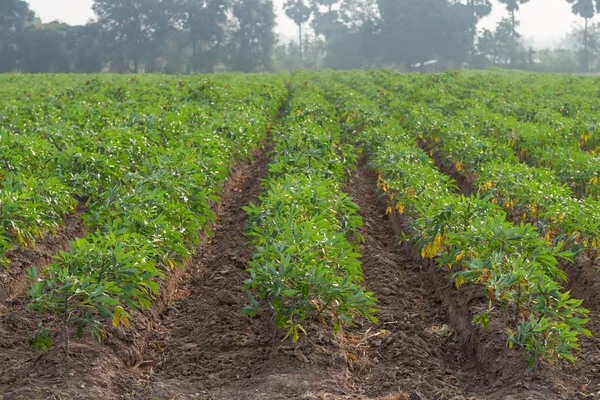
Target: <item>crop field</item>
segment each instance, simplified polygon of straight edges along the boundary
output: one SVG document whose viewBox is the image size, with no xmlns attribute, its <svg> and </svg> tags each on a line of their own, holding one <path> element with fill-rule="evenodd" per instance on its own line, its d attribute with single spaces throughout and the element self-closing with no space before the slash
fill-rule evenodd
<svg viewBox="0 0 600 400">
<path fill-rule="evenodd" d="M 600 397 L 600 126 L 600 78 L 504 72 L 451 72 L 440 74 L 402 74 L 391 71 L 353 72 L 324 71 L 273 74 L 161 75 L 1 75 L 0 122 L 0 399 L 465 399 L 583 399 Z"/>
</svg>

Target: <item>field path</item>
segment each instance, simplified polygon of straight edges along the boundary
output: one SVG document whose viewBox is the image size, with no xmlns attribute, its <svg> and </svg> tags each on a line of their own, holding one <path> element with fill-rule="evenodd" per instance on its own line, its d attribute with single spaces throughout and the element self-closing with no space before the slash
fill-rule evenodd
<svg viewBox="0 0 600 400">
<path fill-rule="evenodd" d="M 266 176 L 267 154 L 260 154 L 254 162 L 239 169 L 235 186 L 225 189 L 231 197 L 224 197 L 213 240 L 199 250 L 190 270 L 191 276 L 188 280 L 188 288 L 164 317 L 162 332 L 158 332 L 144 363 L 140 368 L 145 373 L 134 389 L 136 399 L 263 399 L 297 399 L 312 391 L 333 393 L 337 396 L 345 396 L 353 391 L 345 386 L 348 380 L 347 361 L 339 343 L 340 337 L 334 337 L 329 327 L 309 326 L 310 337 L 294 345 L 284 340 L 280 330 L 276 330 L 268 312 L 253 319 L 240 315 L 240 311 L 249 301 L 242 291 L 243 283 L 247 276 L 245 271 L 252 249 L 246 247 L 248 239 L 243 234 L 249 220 L 242 207 L 256 201 L 261 190 L 260 179 Z"/>
<path fill-rule="evenodd" d="M 251 251 L 244 248 L 243 232 L 248 220 L 241 207 L 256 199 L 260 191 L 259 179 L 265 175 L 266 159 L 262 154 L 253 164 L 244 169 L 238 187 L 233 189 L 231 201 L 227 201 L 213 240 L 199 253 L 195 276 L 191 279 L 189 296 L 179 300 L 163 322 L 170 334 L 163 339 L 166 347 L 162 355 L 148 364 L 156 368 L 146 387 L 138 392 L 138 398 L 215 399 L 278 399 L 313 398 L 336 399 L 369 398 L 428 398 L 442 394 L 448 398 L 462 395 L 476 377 L 462 368 L 470 362 L 443 327 L 447 319 L 424 285 L 422 268 L 399 245 L 390 224 L 376 199 L 374 175 L 362 166 L 347 189 L 360 206 L 365 225 L 361 230 L 366 242 L 361 248 L 366 284 L 380 299 L 379 309 L 380 327 L 365 325 L 345 331 L 344 337 L 326 337 L 326 333 L 316 328 L 305 341 L 297 346 L 279 340 L 280 332 L 273 332 L 272 321 L 265 315 L 251 320 L 238 314 L 247 301 L 241 290 L 246 274 L 244 270 Z"/>
<path fill-rule="evenodd" d="M 370 397 L 398 392 L 403 392 L 415 399 L 427 399 L 442 395 L 448 398 L 464 395 L 466 388 L 476 380 L 469 357 L 461 351 L 448 327 L 448 318 L 431 288 L 425 267 L 414 260 L 412 256 L 403 250 L 385 213 L 385 207 L 378 201 L 376 191 L 377 176 L 361 163 L 347 188 L 348 192 L 359 206 L 364 225 L 361 231 L 366 241 L 361 247 L 363 267 L 367 289 L 375 292 L 379 300 L 378 309 L 379 327 L 374 326 L 370 332 L 356 332 L 355 342 L 363 341 L 367 346 L 357 348 L 356 376 L 365 393 Z M 365 360 L 370 360 L 371 366 Z"/>
<path fill-rule="evenodd" d="M 161 398 L 196 398 L 200 395 L 210 396 L 212 389 L 219 387 L 233 379 L 246 377 L 252 365 L 261 361 L 265 357 L 257 346 L 270 339 L 269 321 L 251 320 L 238 314 L 247 299 L 241 290 L 245 276 L 244 270 L 251 250 L 245 248 L 244 230 L 247 224 L 247 217 L 242 207 L 257 199 L 260 189 L 260 179 L 266 176 L 267 157 L 263 152 L 250 164 L 244 165 L 235 172 L 240 178 L 234 180 L 235 186 L 228 188 L 222 202 L 224 208 L 215 228 L 215 236 L 208 244 L 199 250 L 191 268 L 188 291 L 177 301 L 164 318 L 163 325 L 166 329 L 165 336 L 154 343 L 157 348 L 153 355 L 157 358 L 148 364 L 158 372 L 151 379 L 151 395 Z M 140 393 L 142 399 L 148 393 Z"/>
<path fill-rule="evenodd" d="M 480 301 L 474 292 L 455 291 L 446 273 L 436 271 L 429 265 L 416 259 L 399 241 L 382 204 L 376 196 L 376 176 L 362 162 L 345 189 L 359 206 L 364 225 L 360 230 L 366 241 L 360 248 L 367 289 L 375 292 L 380 301 L 378 308 L 379 326 L 363 323 L 336 336 L 317 326 L 309 327 L 309 336 L 296 345 L 280 341 L 281 333 L 273 330 L 272 320 L 266 315 L 253 319 L 240 316 L 239 311 L 248 301 L 240 290 L 247 275 L 244 271 L 251 249 L 244 248 L 246 241 L 243 235 L 247 219 L 241 207 L 256 199 L 260 190 L 259 179 L 265 175 L 267 159 L 262 155 L 253 163 L 240 170 L 241 177 L 225 204 L 214 239 L 198 253 L 188 293 L 176 303 L 165 318 L 163 337 L 156 340 L 152 358 L 142 368 L 146 373 L 136 390 L 135 399 L 232 399 L 321 399 L 325 400 L 370 399 L 384 400 L 407 399 L 496 399 L 561 398 L 547 382 L 530 382 L 517 355 L 503 362 L 494 362 L 508 353 L 498 341 L 487 343 L 480 330 L 472 325 L 468 308 Z M 488 362 L 498 367 L 481 365 L 481 358 L 489 358 Z"/>
</svg>

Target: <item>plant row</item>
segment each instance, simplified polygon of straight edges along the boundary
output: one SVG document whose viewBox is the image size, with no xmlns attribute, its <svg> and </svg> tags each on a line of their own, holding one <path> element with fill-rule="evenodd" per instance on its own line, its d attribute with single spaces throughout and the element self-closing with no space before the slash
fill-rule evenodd
<svg viewBox="0 0 600 400">
<path fill-rule="evenodd" d="M 250 304 L 243 310 L 243 314 L 253 316 L 262 311 L 274 312 L 276 326 L 286 331 L 293 341 L 299 340 L 301 332 L 306 334 L 307 321 L 331 322 L 336 333 L 344 323 L 349 323 L 359 315 L 376 322 L 373 294 L 365 291 L 362 285 L 363 276 L 357 247 L 362 239 L 357 229 L 362 225 L 362 219 L 357 215 L 358 207 L 342 190 L 342 184 L 348 181 L 348 170 L 355 164 L 356 156 L 352 147 L 340 144 L 340 128 L 334 108 L 313 90 L 302 73 L 295 73 L 290 83 L 291 98 L 282 127 L 273 133 L 273 148 L 267 177 L 258 205 L 252 204 L 245 208 L 250 221 L 246 234 L 255 248 L 248 270 L 250 276 L 245 283 Z"/>
<path fill-rule="evenodd" d="M 592 197 L 577 198 L 571 189 L 563 184 L 551 170 L 541 167 L 531 167 L 520 162 L 508 143 L 480 133 L 474 121 L 468 123 L 451 115 L 444 115 L 441 106 L 431 102 L 426 109 L 423 104 L 406 104 L 402 98 L 390 103 L 395 110 L 402 110 L 397 114 L 403 126 L 415 133 L 428 150 L 439 153 L 445 162 L 466 178 L 484 196 L 489 195 L 494 202 L 502 206 L 509 214 L 513 220 L 520 219 L 533 223 L 539 229 L 546 240 L 553 240 L 557 243 L 564 242 L 575 253 L 583 252 L 589 260 L 588 268 L 593 267 L 600 244 L 600 203 Z M 418 93 L 421 89 L 416 83 L 408 89 Z M 377 84 L 386 85 L 389 79 L 376 79 Z"/>
<path fill-rule="evenodd" d="M 32 300 L 29 308 L 58 318 L 46 318 L 47 323 L 33 337 L 35 348 L 46 349 L 57 324 L 66 330 L 75 324 L 79 336 L 88 330 L 94 338 L 100 340 L 106 335 L 106 324 L 129 326 L 131 311 L 149 307 L 167 270 L 184 264 L 196 247 L 202 232 L 210 233 L 209 224 L 214 218 L 211 207 L 221 193 L 223 183 L 237 161 L 251 156 L 264 140 L 271 121 L 287 97 L 284 76 L 266 77 L 237 75 L 218 81 L 189 78 L 188 86 L 171 80 L 168 87 L 151 88 L 145 85 L 124 98 L 140 99 L 138 112 L 126 117 L 115 103 L 112 116 L 108 110 L 99 110 L 98 114 L 105 114 L 104 124 L 112 128 L 85 136 L 74 132 L 64 143 L 66 155 L 78 152 L 73 158 L 66 158 L 70 174 L 57 174 L 86 196 L 89 211 L 83 215 L 89 235 L 70 243 L 70 249 L 60 254 L 52 264 L 40 271 L 36 267 L 28 271 L 33 281 L 29 294 Z M 173 93 L 179 93 L 173 104 L 165 102 Z M 93 83 L 104 86 L 102 81 Z M 57 168 L 66 164 L 56 163 Z"/>
<path fill-rule="evenodd" d="M 590 126 L 589 115 L 582 114 L 563 116 L 565 106 L 553 111 L 556 118 L 549 121 L 531 121 L 512 115 L 510 106 L 502 108 L 489 100 L 490 82 L 497 76 L 490 74 L 483 74 L 483 76 L 470 76 L 454 75 L 445 78 L 443 86 L 438 85 L 418 91 L 422 98 L 437 115 L 442 115 L 459 129 L 473 130 L 477 134 L 509 145 L 519 157 L 530 165 L 551 169 L 563 183 L 568 185 L 581 198 L 591 195 L 596 198 L 600 195 L 599 172 L 599 157 L 581 148 L 587 148 L 594 139 L 595 126 Z M 537 108 L 542 111 L 554 108 L 550 99 L 545 99 L 549 103 Z M 581 88 L 575 88 L 577 96 L 581 98 Z M 518 92 L 527 92 L 528 87 L 520 88 Z M 507 90 L 508 96 L 516 90 Z M 422 81 L 433 79 L 425 76 Z"/>
<path fill-rule="evenodd" d="M 241 76 L 236 77 L 232 86 L 225 76 L 215 80 L 191 78 L 182 79 L 151 77 L 143 79 L 112 76 L 71 80 L 60 77 L 29 77 L 32 92 L 4 99 L 0 104 L 0 227 L 0 264 L 8 265 L 5 252 L 16 245 L 34 246 L 36 238 L 55 231 L 66 215 L 72 213 L 78 203 L 96 203 L 115 185 L 125 186 L 138 179 L 135 175 L 148 164 L 148 160 L 163 157 L 164 152 L 198 131 L 216 131 L 215 139 L 229 135 L 234 140 L 246 129 L 253 129 L 257 120 L 249 119 L 250 123 L 245 126 L 241 121 L 247 120 L 248 112 L 255 108 L 265 107 L 272 93 L 260 86 L 270 81 L 265 78 L 253 84 Z M 208 171 L 207 176 L 210 181 L 213 168 L 201 161 L 200 166 Z M 232 107 L 227 108 L 226 96 L 237 96 Z M 207 141 L 207 148 L 214 145 Z"/>
<path fill-rule="evenodd" d="M 414 137 L 405 133 L 397 120 L 380 99 L 383 93 L 365 77 L 359 75 L 351 77 L 336 75 L 322 88 L 339 107 L 343 117 L 363 118 L 366 127 L 357 140 L 366 147 L 370 167 L 378 172 L 378 186 L 389 205 L 386 213 L 405 216 L 407 220 L 407 236 L 418 248 L 422 257 L 435 259 L 439 267 L 456 271 L 454 275 L 457 288 L 467 284 L 482 286 L 489 301 L 489 307 L 474 317 L 474 322 L 486 327 L 495 310 L 503 310 L 511 319 L 507 342 L 510 347 L 516 345 L 522 347 L 529 358 L 532 368 L 542 359 L 566 358 L 573 361 L 578 348 L 578 334 L 591 334 L 583 327 L 588 321 L 588 311 L 581 307 L 582 301 L 571 298 L 556 280 L 565 280 L 565 273 L 558 268 L 558 260 L 569 258 L 570 254 L 561 250 L 561 245 L 551 245 L 540 238 L 540 234 L 533 225 L 507 222 L 505 211 L 496 204 L 478 196 L 458 195 L 451 179 L 439 171 L 427 153 L 419 148 Z M 352 91 L 346 86 L 332 83 L 333 79 L 344 79 L 360 90 L 364 89 L 365 96 Z M 379 104 L 384 105 L 378 115 Z"/>
</svg>

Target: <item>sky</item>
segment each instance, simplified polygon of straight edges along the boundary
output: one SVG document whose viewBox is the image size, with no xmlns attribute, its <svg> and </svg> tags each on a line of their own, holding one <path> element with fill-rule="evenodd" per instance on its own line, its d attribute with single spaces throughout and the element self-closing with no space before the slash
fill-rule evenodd
<svg viewBox="0 0 600 400">
<path fill-rule="evenodd" d="M 521 22 L 520 31 L 528 42 L 537 47 L 551 46 L 557 44 L 576 23 L 580 23 L 581 19 L 571 14 L 570 5 L 564 0 L 531 0 L 528 4 L 522 5 L 518 17 Z M 27 0 L 32 8 L 45 23 L 56 20 L 74 25 L 80 25 L 95 17 L 91 9 L 92 0 Z M 295 37 L 297 33 L 297 28 L 292 21 L 285 16 L 282 10 L 282 5 L 285 0 L 274 0 L 278 15 L 278 24 L 277 31 L 283 39 Z M 507 16 L 505 9 L 494 0 L 494 10 L 491 15 L 482 20 L 481 27 L 493 29 L 495 25 L 502 17 Z"/>
</svg>

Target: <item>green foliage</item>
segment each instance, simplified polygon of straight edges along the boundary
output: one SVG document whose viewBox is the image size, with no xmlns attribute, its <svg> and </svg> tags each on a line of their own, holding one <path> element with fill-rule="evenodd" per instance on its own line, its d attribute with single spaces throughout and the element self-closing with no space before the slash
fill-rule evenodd
<svg viewBox="0 0 600 400">
<path fill-rule="evenodd" d="M 249 158 L 261 146 L 272 119 L 288 96 L 284 76 L 274 77 L 224 75 L 216 79 L 147 77 L 143 79 L 109 76 L 100 79 L 55 77 L 3 77 L 12 96 L 4 102 L 7 112 L 0 120 L 0 152 L 7 155 L 0 163 L 0 238 L 1 262 L 8 264 L 3 253 L 17 245 L 34 245 L 36 239 L 55 231 L 66 215 L 73 212 L 78 203 L 85 203 L 87 210 L 82 216 L 89 234 L 75 242 L 50 265 L 42 270 L 33 267 L 28 273 L 33 281 L 30 291 L 32 310 L 51 315 L 32 340 L 38 350 L 47 349 L 51 338 L 46 331 L 66 330 L 75 325 L 79 336 L 87 331 L 97 340 L 104 338 L 106 323 L 129 326 L 131 311 L 149 307 L 159 288 L 159 283 L 167 269 L 182 266 L 195 250 L 202 232 L 210 233 L 208 226 L 215 219 L 210 207 L 218 200 L 224 182 L 237 161 Z M 22 85 L 27 80 L 41 86 L 36 97 L 23 96 Z"/>
<path fill-rule="evenodd" d="M 41 178 L 20 173 L 8 173 L 0 188 L 0 251 L 2 255 L 16 244 L 24 246 L 35 246 L 35 240 L 46 232 L 55 232 L 63 216 L 74 210 L 76 202 L 72 197 L 72 190 L 66 186 L 56 177 Z M 0 265 L 6 264 L 7 260 L 0 256 Z"/>
<path fill-rule="evenodd" d="M 95 339 L 101 340 L 105 335 L 100 318 L 111 318 L 115 326 L 121 323 L 129 327 L 129 314 L 122 309 L 124 305 L 134 310 L 149 307 L 151 303 L 151 296 L 158 293 L 159 285 L 153 279 L 163 275 L 152 261 L 152 253 L 141 235 L 119 235 L 112 233 L 107 235 L 97 235 L 72 242 L 70 251 L 61 253 L 56 262 L 48 267 L 42 279 L 35 267 L 29 271 L 30 277 L 34 282 L 28 293 L 33 299 L 29 309 L 42 313 L 48 313 L 60 316 L 65 320 L 78 326 L 79 336 L 86 327 Z"/>
<path fill-rule="evenodd" d="M 340 182 L 347 179 L 347 172 L 356 160 L 352 147 L 340 145 L 340 127 L 335 115 L 335 111 L 326 101 L 302 84 L 303 75 L 297 74 L 290 84 L 293 94 L 289 107 L 290 113 L 285 121 L 284 130 L 275 134 L 268 180 L 264 184 L 265 189 L 260 198 L 260 205 L 245 207 L 250 219 L 247 235 L 255 247 L 248 271 L 251 277 L 245 282 L 245 289 L 249 291 L 249 304 L 241 313 L 252 316 L 263 310 L 273 310 L 276 326 L 287 331 L 287 337 L 297 342 L 301 333 L 307 334 L 303 325 L 306 320 L 331 316 L 335 332 L 345 323 L 351 323 L 355 316 L 362 315 L 373 321 L 375 298 L 360 285 L 363 279 L 356 244 L 350 240 L 353 236 L 358 240 L 363 239 L 357 231 L 363 222 L 357 214 L 358 208 L 340 189 Z"/>
<path fill-rule="evenodd" d="M 491 201 L 502 206 L 514 221 L 523 220 L 534 224 L 546 240 L 558 243 L 562 241 L 575 253 L 584 252 L 589 260 L 588 270 L 593 267 L 599 247 L 600 214 L 598 210 L 598 169 L 594 152 L 596 147 L 595 124 L 583 120 L 583 115 L 592 114 L 593 106 L 568 94 L 570 90 L 584 90 L 585 78 L 563 80 L 556 77 L 538 76 L 536 82 L 522 82 L 525 78 L 520 74 L 472 75 L 472 79 L 462 74 L 445 74 L 431 77 L 414 77 L 414 94 L 421 94 L 420 104 L 403 104 L 396 106 L 404 111 L 405 126 L 413 130 L 418 138 L 427 148 L 437 152 L 459 173 L 467 177 L 483 196 L 491 196 Z M 526 84 L 530 91 L 514 90 L 514 84 Z M 443 80 L 445 86 L 443 92 L 433 84 Z M 484 85 L 481 92 L 474 87 L 480 83 Z M 558 93 L 558 99 L 548 93 Z M 382 82 L 390 82 L 382 76 Z"/>
<path fill-rule="evenodd" d="M 368 151 L 369 165 L 378 172 L 378 186 L 389 205 L 387 214 L 408 216 L 408 235 L 424 258 L 436 259 L 438 266 L 455 270 L 454 279 L 458 288 L 468 284 L 480 286 L 490 301 L 487 311 L 474 315 L 473 322 L 487 327 L 495 312 L 506 312 L 513 320 L 507 335 L 507 345 L 520 345 L 534 367 L 540 360 L 562 358 L 574 360 L 574 352 L 579 351 L 578 336 L 591 334 L 583 326 L 588 320 L 588 310 L 584 309 L 580 300 L 571 299 L 569 293 L 562 292 L 560 281 L 566 280 L 566 275 L 559 267 L 559 260 L 570 260 L 573 254 L 564 250 L 561 243 L 549 244 L 535 226 L 507 221 L 507 214 L 492 195 L 486 197 L 457 195 L 452 181 L 438 171 L 429 155 L 416 146 L 417 141 L 425 142 L 455 163 L 457 171 L 477 174 L 480 165 L 499 165 L 519 168 L 518 160 L 509 147 L 503 146 L 471 132 L 471 121 L 454 122 L 463 105 L 460 92 L 452 99 L 431 94 L 438 86 L 428 86 L 427 79 L 415 78 L 414 90 L 422 102 L 429 105 L 428 112 L 419 104 L 411 104 L 414 99 L 405 86 L 402 99 L 388 99 L 384 89 L 375 87 L 364 74 L 357 73 L 352 75 L 331 74 L 329 81 L 336 78 L 364 91 L 366 95 L 350 91 L 347 86 L 333 84 L 323 85 L 323 90 L 347 110 L 341 115 L 353 115 L 352 107 L 361 103 L 360 109 L 369 109 L 369 127 L 360 137 Z M 399 80 L 412 79 L 389 73 L 373 73 L 375 81 L 392 90 Z M 514 193 L 520 191 L 512 180 L 506 184 Z M 413 130 L 413 138 L 404 133 L 403 128 Z M 532 177 L 523 177 L 523 185 L 530 184 Z M 453 80 L 451 75 L 434 78 Z M 379 107 L 383 110 L 378 117 L 375 110 Z M 379 101 L 371 106 L 365 103 Z"/>
<path fill-rule="evenodd" d="M 228 45 L 232 70 L 245 72 L 268 71 L 272 70 L 272 55 L 273 49 L 276 43 L 276 38 L 273 30 L 275 26 L 275 15 L 272 0 L 237 0 L 233 2 L 233 15 L 238 20 L 237 28 L 231 32 L 231 40 Z"/>
</svg>

